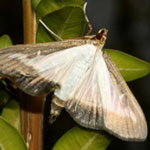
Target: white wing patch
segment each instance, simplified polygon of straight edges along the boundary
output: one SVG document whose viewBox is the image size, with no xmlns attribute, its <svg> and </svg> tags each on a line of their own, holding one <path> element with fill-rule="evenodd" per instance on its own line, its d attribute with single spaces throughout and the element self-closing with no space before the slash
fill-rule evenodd
<svg viewBox="0 0 150 150">
<path fill-rule="evenodd" d="M 103 61 L 102 58 L 102 51 L 99 51 L 95 61 L 90 67 L 80 79 L 74 86 L 74 87 L 72 90 L 72 92 L 68 93 L 68 101 L 65 102 L 65 107 L 66 109 L 70 114 L 76 122 L 85 127 L 91 128 L 94 129 L 101 129 L 103 126 L 103 120 L 102 105 L 101 88 L 98 82 L 98 74 L 97 70 L 99 69 L 99 66 L 97 62 L 99 62 Z M 103 67 L 103 63 L 102 66 L 100 67 Z"/>
<path fill-rule="evenodd" d="M 59 98 L 62 100 L 66 101 L 67 100 L 70 98 L 69 96 L 74 90 L 76 86 L 80 81 L 84 75 L 88 72 L 91 67 L 93 67 L 92 64 L 94 57 L 95 52 L 96 52 L 96 47 L 86 46 L 86 51 L 85 49 L 81 51 L 85 51 L 85 54 L 83 55 L 79 55 L 74 62 L 72 62 L 71 68 L 69 68 L 66 72 L 64 76 L 61 75 L 61 71 L 60 74 L 61 78 L 59 82 L 61 86 L 61 90 L 57 89 L 56 90 L 54 94 Z M 88 54 L 92 52 L 90 51 L 93 51 L 92 54 Z M 94 50 L 91 50 L 92 49 Z M 57 79 L 56 80 L 57 82 Z"/>
<path fill-rule="evenodd" d="M 52 53 L 48 55 L 45 56 L 41 55 L 38 54 L 36 57 L 29 59 L 31 58 L 27 58 L 27 54 L 17 53 L 10 55 L 9 58 L 11 59 L 15 58 L 19 60 L 24 63 L 24 64 L 28 66 L 32 66 L 34 69 L 38 70 L 39 73 L 44 72 L 48 71 L 46 70 L 57 68 L 60 64 L 62 67 L 62 65 L 67 63 L 72 60 L 76 61 L 74 62 L 81 61 L 82 58 L 85 62 L 86 61 L 92 58 L 93 58 L 94 54 L 95 54 L 96 48 L 94 45 L 90 44 L 85 44 L 87 45 L 79 46 L 75 47 L 66 49 L 58 52 Z M 55 70 L 54 71 L 55 73 Z"/>
<path fill-rule="evenodd" d="M 61 93 L 69 93 L 72 89 L 73 87 L 83 75 L 86 71 L 87 68 L 91 65 L 91 61 L 93 61 L 93 58 L 96 51 L 96 47 L 92 44 L 85 44 L 87 45 L 78 46 L 66 49 L 53 53 L 46 55 L 40 55 L 39 53 L 34 57 L 28 57 L 28 54 L 18 53 L 13 54 L 8 56 L 10 60 L 16 60 L 15 65 L 18 59 L 21 65 L 22 64 L 25 66 L 19 65 L 20 68 L 15 68 L 17 71 L 17 69 L 24 75 L 22 78 L 18 78 L 17 83 L 18 81 L 18 86 L 24 91 L 29 94 L 34 95 L 43 94 L 40 92 L 44 92 L 44 88 L 48 90 L 51 86 L 48 85 L 51 84 L 59 84 L 62 90 L 61 89 Z M 32 75 L 31 79 L 28 79 L 28 74 L 23 72 L 25 69 L 30 67 L 34 70 L 35 70 Z M 67 100 L 67 97 L 63 97 L 62 100 Z M 60 92 L 56 90 L 56 94 Z M 70 90 L 65 91 L 65 88 Z M 53 82 L 55 83 L 50 83 Z"/>
</svg>

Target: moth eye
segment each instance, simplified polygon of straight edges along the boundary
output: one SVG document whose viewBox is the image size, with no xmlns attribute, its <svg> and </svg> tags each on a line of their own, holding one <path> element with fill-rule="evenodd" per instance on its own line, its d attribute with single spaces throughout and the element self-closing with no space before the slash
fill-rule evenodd
<svg viewBox="0 0 150 150">
<path fill-rule="evenodd" d="M 96 39 L 100 40 L 102 38 L 103 34 L 104 33 L 99 32 L 101 33 L 99 33 L 96 35 Z"/>
<path fill-rule="evenodd" d="M 108 30 L 106 29 L 101 29 L 96 35 L 96 39 L 100 40 L 101 42 L 105 42 L 107 38 L 107 34 Z"/>
</svg>

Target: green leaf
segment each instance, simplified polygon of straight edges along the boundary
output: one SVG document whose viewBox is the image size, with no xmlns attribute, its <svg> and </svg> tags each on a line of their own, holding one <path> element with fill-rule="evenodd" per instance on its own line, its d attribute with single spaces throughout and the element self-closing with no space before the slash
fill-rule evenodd
<svg viewBox="0 0 150 150">
<path fill-rule="evenodd" d="M 74 127 L 66 133 L 59 139 L 55 145 L 54 144 L 53 150 L 105 150 L 110 143 L 111 141 L 110 139 L 100 132 L 97 132 L 84 129 L 78 127 Z"/>
<path fill-rule="evenodd" d="M 68 39 L 73 37 L 77 37 L 83 35 L 85 28 L 85 18 L 83 10 L 79 8 L 67 7 L 65 8 L 50 14 L 43 18 L 43 21 L 48 27 L 50 29 L 59 36 L 63 39 Z M 37 42 L 45 42 L 58 40 L 54 37 L 52 37 L 40 23 L 39 26 L 37 34 Z"/>
<path fill-rule="evenodd" d="M 35 11 L 37 7 L 42 0 L 32 0 L 32 6 Z"/>
<path fill-rule="evenodd" d="M 70 7 L 80 7 L 82 10 L 83 4 L 84 6 L 84 1 L 82 0 L 41 0 L 43 1 L 37 0 L 33 0 L 32 3 L 34 9 L 35 7 L 36 15 L 40 18 L 42 18 L 51 13 L 55 11 L 57 11 L 64 8 L 72 6 Z M 66 15 L 68 15 L 67 13 Z"/>
<path fill-rule="evenodd" d="M 119 70 L 126 81 L 130 81 L 146 76 L 146 75 L 150 74 L 150 63 L 147 62 L 130 55 L 123 52 L 117 50 L 107 49 L 106 50 L 106 51 L 108 54 L 112 59 L 116 65 L 119 69 Z"/>
<path fill-rule="evenodd" d="M 17 130 L 13 127 L 6 121 L 1 117 L 0 118 L 0 149 L 3 150 L 27 150 L 27 147 L 22 137 Z"/>
<path fill-rule="evenodd" d="M 84 32 L 86 23 L 85 19 L 85 15 L 83 9 L 84 1 L 82 0 L 41 0 L 43 1 L 37 0 L 32 0 L 32 5 L 36 12 L 37 20 L 41 19 L 42 17 L 42 20 L 47 27 L 53 32 L 59 36 L 63 39 L 67 39 L 71 38 L 78 37 L 82 36 Z M 39 22 L 36 39 L 37 43 L 45 42 L 56 41 L 58 40 L 54 35 L 46 30 L 44 26 L 40 23 Z"/>
<path fill-rule="evenodd" d="M 8 100 L 10 98 L 9 94 L 4 91 L 5 90 L 0 89 L 0 106 L 5 104 Z"/>
<path fill-rule="evenodd" d="M 11 100 L 11 101 L 7 103 L 5 107 L 3 108 L 2 113 L 2 117 L 6 120 L 14 127 L 20 132 L 21 132 L 21 128 L 20 117 L 20 108 L 19 103 L 15 100 Z"/>
<path fill-rule="evenodd" d="M 5 48 L 12 45 L 12 42 L 8 35 L 4 35 L 0 37 L 0 49 Z"/>
</svg>

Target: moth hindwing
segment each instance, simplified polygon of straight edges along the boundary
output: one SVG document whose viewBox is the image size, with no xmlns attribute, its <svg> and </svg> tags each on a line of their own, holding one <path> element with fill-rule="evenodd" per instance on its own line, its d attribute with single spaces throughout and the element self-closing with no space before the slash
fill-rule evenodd
<svg viewBox="0 0 150 150">
<path fill-rule="evenodd" d="M 33 96 L 41 95 L 45 94 L 46 96 L 54 87 L 54 96 L 52 102 L 52 106 L 50 114 L 51 122 L 60 114 L 62 108 L 64 107 L 76 122 L 82 126 L 98 130 L 103 129 L 123 140 L 132 141 L 141 141 L 146 139 L 147 133 L 147 126 L 144 115 L 138 103 L 125 82 L 119 72 L 117 68 L 110 58 L 102 49 L 105 43 L 107 36 L 107 30 L 102 28 L 97 35 L 85 37 L 81 39 L 63 41 L 61 42 L 54 42 L 45 44 L 27 45 L 22 45 L 6 48 L 0 51 L 0 72 L 1 76 L 8 78 L 17 84 L 18 87 L 25 92 Z"/>
</svg>

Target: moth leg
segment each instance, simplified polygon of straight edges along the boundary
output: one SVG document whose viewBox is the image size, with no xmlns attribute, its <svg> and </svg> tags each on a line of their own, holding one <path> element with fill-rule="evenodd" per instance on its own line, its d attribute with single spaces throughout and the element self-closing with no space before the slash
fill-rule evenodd
<svg viewBox="0 0 150 150">
<path fill-rule="evenodd" d="M 93 29 L 91 24 L 90 23 L 88 18 L 86 14 L 86 11 L 87 1 L 84 5 L 83 9 L 85 17 L 86 22 L 88 26 L 88 30 L 86 34 L 86 36 L 90 34 L 91 33 Z"/>
<path fill-rule="evenodd" d="M 64 108 L 64 104 L 63 101 L 60 100 L 60 99 L 55 96 L 53 96 L 51 106 L 50 115 L 49 120 L 50 124 L 52 124 L 60 114 L 63 108 Z"/>
</svg>

